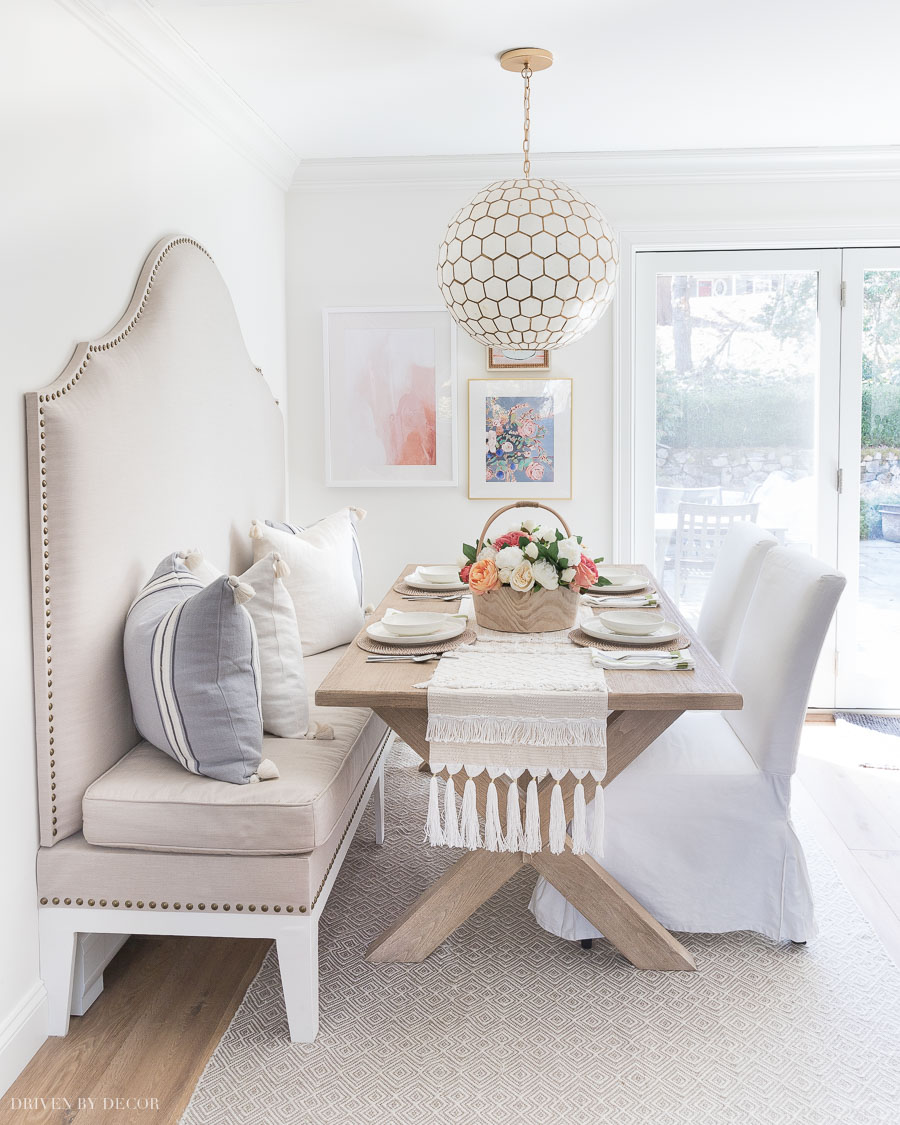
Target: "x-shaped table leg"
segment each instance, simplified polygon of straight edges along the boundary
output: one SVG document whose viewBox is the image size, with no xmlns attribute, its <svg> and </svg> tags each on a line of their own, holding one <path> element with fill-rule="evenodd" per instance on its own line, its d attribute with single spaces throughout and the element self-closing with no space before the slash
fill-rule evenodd
<svg viewBox="0 0 900 1125">
<path fill-rule="evenodd" d="M 664 970 L 694 970 L 696 966 L 690 953 L 663 927 L 589 854 L 574 855 L 569 840 L 565 851 L 556 855 L 548 851 L 546 847 L 539 854 L 503 853 L 480 850 L 468 852 L 412 903 L 396 922 L 369 947 L 366 958 L 373 962 L 421 962 L 527 863 L 531 865 L 565 896 L 637 968 Z M 614 712 L 608 723 L 608 770 L 603 785 L 614 779 L 645 747 L 673 722 L 680 712 Z M 427 717 L 424 710 L 383 708 L 377 713 L 427 762 L 429 749 L 425 736 Z M 547 777 L 538 785 L 543 824 L 549 823 L 548 810 L 553 781 Z M 488 780 L 484 773 L 475 779 L 479 813 L 484 813 Z M 567 777 L 562 784 L 567 819 L 571 819 L 574 785 Z M 586 799 L 593 798 L 593 782 L 585 778 Z M 505 791 L 499 794 L 501 820 L 505 819 Z"/>
</svg>

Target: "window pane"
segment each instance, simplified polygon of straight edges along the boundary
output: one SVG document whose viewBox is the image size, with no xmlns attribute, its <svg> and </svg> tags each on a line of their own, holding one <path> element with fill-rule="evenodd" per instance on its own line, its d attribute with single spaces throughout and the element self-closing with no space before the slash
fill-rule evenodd
<svg viewBox="0 0 900 1125">
<path fill-rule="evenodd" d="M 656 570 L 687 616 L 696 619 L 721 540 L 735 519 L 754 519 L 783 541 L 812 551 L 815 547 L 816 483 L 814 474 L 817 378 L 817 272 L 807 271 L 753 271 L 657 275 L 656 355 Z"/>
</svg>

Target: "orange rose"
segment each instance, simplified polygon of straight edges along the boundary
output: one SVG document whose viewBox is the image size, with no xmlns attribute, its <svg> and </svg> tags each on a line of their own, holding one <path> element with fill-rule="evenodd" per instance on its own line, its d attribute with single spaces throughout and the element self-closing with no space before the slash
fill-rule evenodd
<svg viewBox="0 0 900 1125">
<path fill-rule="evenodd" d="M 474 593 L 484 593 L 491 590 L 500 584 L 499 575 L 494 561 L 490 559 L 482 559 L 472 564 L 469 574 L 468 582 L 470 590 Z"/>
</svg>

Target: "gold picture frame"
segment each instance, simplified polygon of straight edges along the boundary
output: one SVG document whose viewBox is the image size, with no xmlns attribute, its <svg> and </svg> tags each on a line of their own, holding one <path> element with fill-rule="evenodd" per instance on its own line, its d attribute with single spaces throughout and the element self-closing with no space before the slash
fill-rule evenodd
<svg viewBox="0 0 900 1125">
<path fill-rule="evenodd" d="M 515 350 L 488 346 L 486 350 L 486 370 L 490 372 L 499 371 L 529 371 L 533 370 L 548 371 L 551 365 L 551 352 L 546 349 L 531 349 Z"/>
<path fill-rule="evenodd" d="M 468 498 L 473 499 L 510 500 L 563 500 L 572 498 L 572 379 L 526 376 L 520 379 L 505 377 L 468 379 Z"/>
</svg>

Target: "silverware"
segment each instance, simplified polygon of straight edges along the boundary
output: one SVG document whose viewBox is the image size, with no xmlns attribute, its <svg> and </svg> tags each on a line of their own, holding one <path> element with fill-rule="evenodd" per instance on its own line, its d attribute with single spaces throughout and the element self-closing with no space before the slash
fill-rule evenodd
<svg viewBox="0 0 900 1125">
<path fill-rule="evenodd" d="M 435 653 L 425 653 L 413 655 L 390 655 L 374 654 L 366 657 L 366 663 L 383 663 L 406 662 L 422 663 L 434 660 L 440 659 L 441 654 Z"/>
<path fill-rule="evenodd" d="M 427 600 L 450 601 L 454 601 L 460 599 L 463 594 L 458 594 L 441 596 L 437 595 L 401 595 L 404 600 Z"/>
</svg>

